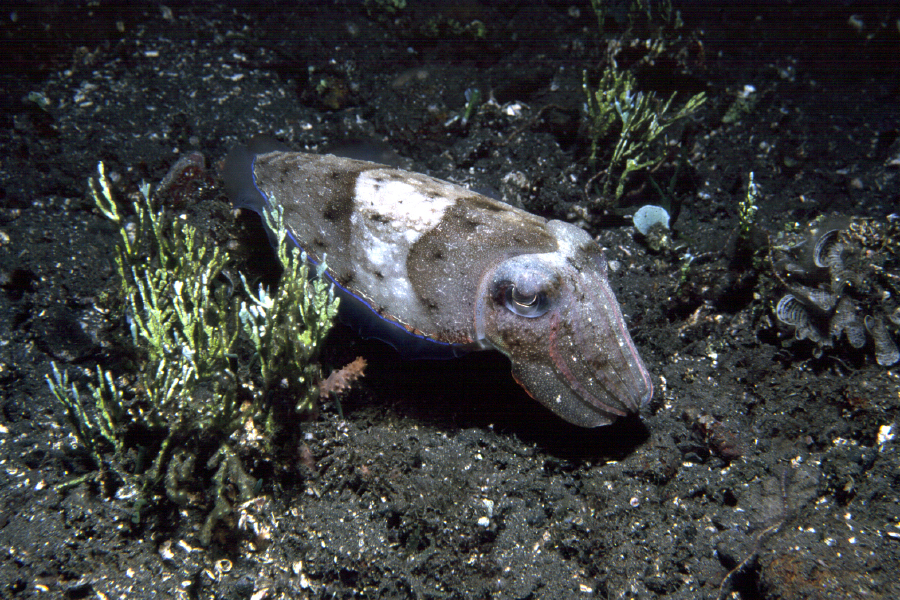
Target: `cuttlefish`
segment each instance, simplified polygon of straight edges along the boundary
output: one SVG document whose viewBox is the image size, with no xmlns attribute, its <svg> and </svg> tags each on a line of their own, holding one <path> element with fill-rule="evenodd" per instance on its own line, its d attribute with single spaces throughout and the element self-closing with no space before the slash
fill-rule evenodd
<svg viewBox="0 0 900 600">
<path fill-rule="evenodd" d="M 341 316 L 364 336 L 384 340 L 407 358 L 447 358 L 478 350 L 497 350 L 510 358 L 514 379 L 533 397 L 568 422 L 587 427 L 606 425 L 623 416 L 636 413 L 652 399 L 652 382 L 626 327 L 620 307 L 609 284 L 607 264 L 603 252 L 587 232 L 572 224 L 543 218 L 445 181 L 376 163 L 329 155 L 294 152 L 271 138 L 255 138 L 249 145 L 233 148 L 226 159 L 224 177 L 234 205 L 260 213 L 281 207 L 289 237 L 315 265 L 326 259 L 327 273 L 341 297 Z"/>
</svg>

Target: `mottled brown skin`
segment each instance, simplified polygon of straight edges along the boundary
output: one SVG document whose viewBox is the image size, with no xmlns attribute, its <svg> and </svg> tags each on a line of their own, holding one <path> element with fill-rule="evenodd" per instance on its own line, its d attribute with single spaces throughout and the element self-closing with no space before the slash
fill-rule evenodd
<svg viewBox="0 0 900 600">
<path fill-rule="evenodd" d="M 411 247 L 407 263 L 410 280 L 419 297 L 433 316 L 436 334 L 465 343 L 474 340 L 473 321 L 478 287 L 485 274 L 495 268 L 503 260 L 522 253 L 552 252 L 556 247 L 556 240 L 548 234 L 543 226 L 545 220 L 480 195 L 472 195 L 447 211 L 439 225 L 424 235 Z"/>
</svg>

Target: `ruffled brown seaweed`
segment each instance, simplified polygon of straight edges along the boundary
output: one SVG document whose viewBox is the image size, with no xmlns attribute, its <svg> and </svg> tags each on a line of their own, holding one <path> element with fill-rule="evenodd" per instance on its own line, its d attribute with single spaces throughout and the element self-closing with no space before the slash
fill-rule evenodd
<svg viewBox="0 0 900 600">
<path fill-rule="evenodd" d="M 825 349 L 831 349 L 844 336 L 852 352 L 863 351 L 870 339 L 878 365 L 889 366 L 900 361 L 900 351 L 895 340 L 900 323 L 900 312 L 896 300 L 900 295 L 900 222 L 889 220 L 827 218 L 811 224 L 803 241 L 785 239 L 786 243 L 775 248 L 774 265 L 776 277 L 784 284 L 786 292 L 776 304 L 775 315 L 780 322 L 794 329 L 794 337 L 798 340 L 809 340 L 814 344 L 813 355 L 819 358 Z"/>
</svg>

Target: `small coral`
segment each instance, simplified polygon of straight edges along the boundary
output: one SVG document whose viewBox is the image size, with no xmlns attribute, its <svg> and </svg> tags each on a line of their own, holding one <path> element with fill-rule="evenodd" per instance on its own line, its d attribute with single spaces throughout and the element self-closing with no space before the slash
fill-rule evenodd
<svg viewBox="0 0 900 600">
<path fill-rule="evenodd" d="M 356 380 L 363 376 L 367 363 L 363 357 L 357 357 L 354 361 L 333 372 L 324 380 L 319 384 L 320 394 L 322 398 L 334 395 L 338 395 L 343 393 L 352 387 Z"/>
</svg>

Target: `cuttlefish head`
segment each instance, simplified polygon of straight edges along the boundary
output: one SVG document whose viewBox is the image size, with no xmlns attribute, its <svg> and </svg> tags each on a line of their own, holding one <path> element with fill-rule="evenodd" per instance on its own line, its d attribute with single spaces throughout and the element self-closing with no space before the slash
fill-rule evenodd
<svg viewBox="0 0 900 600">
<path fill-rule="evenodd" d="M 567 421 L 586 427 L 607 425 L 619 417 L 638 412 L 653 397 L 651 380 L 626 328 L 620 308 L 607 280 L 607 264 L 602 252 L 588 234 L 576 226 L 558 221 L 549 221 L 548 226 L 557 239 L 559 248 L 556 252 L 520 255 L 502 260 L 482 276 L 475 316 L 477 336 L 510 357 L 514 378 L 535 398 Z"/>
</svg>

